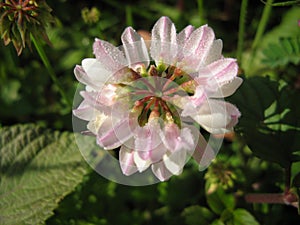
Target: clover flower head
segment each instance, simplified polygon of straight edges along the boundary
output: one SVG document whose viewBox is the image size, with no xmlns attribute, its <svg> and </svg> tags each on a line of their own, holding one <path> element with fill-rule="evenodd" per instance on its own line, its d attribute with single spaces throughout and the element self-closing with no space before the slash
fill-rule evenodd
<svg viewBox="0 0 300 225">
<path fill-rule="evenodd" d="M 47 4 L 44 0 L 5 0 L 0 3 L 0 33 L 5 45 L 7 45 L 12 42 L 19 56 L 21 54 L 23 49 L 25 48 L 26 44 L 31 47 L 30 35 L 32 35 L 38 39 L 42 39 L 50 45 L 50 42 L 46 33 L 45 28 L 47 24 L 53 22 L 54 20 L 51 14 L 50 14 L 52 10 Z"/>
<path fill-rule="evenodd" d="M 231 131 L 238 121 L 240 113 L 235 106 L 227 102 L 223 98 L 232 95 L 243 81 L 237 77 L 238 67 L 235 59 L 222 57 L 222 41 L 216 39 L 213 30 L 207 24 L 196 29 L 192 26 L 188 26 L 178 33 L 172 21 L 167 17 L 161 17 L 156 23 L 152 30 L 150 43 L 148 43 L 131 27 L 126 28 L 121 37 L 122 46 L 118 48 L 103 40 L 96 39 L 93 46 L 95 57 L 82 60 L 81 66 L 76 66 L 74 71 L 77 79 L 86 86 L 84 91 L 79 92 L 84 99 L 73 112 L 75 116 L 88 122 L 87 127 L 90 133 L 96 137 L 97 144 L 106 150 L 119 148 L 119 162 L 123 174 L 130 175 L 150 169 L 159 180 L 164 181 L 174 175 L 179 175 L 188 159 L 193 156 L 200 164 L 207 146 L 204 138 L 199 131 L 199 127 L 214 135 Z"/>
</svg>

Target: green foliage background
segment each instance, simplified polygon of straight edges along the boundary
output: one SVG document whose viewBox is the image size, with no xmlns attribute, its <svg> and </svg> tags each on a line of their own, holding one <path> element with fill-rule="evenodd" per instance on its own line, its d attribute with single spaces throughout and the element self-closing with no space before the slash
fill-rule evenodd
<svg viewBox="0 0 300 225">
<path fill-rule="evenodd" d="M 225 141 L 215 161 L 207 170 L 200 172 L 195 162 L 190 161 L 182 174 L 165 182 L 145 187 L 132 187 L 120 185 L 104 179 L 89 168 L 78 151 L 72 133 L 71 109 L 61 97 L 57 87 L 50 78 L 36 49 L 27 49 L 18 57 L 13 47 L 0 43 L 0 127 L 0 224 L 75 224 L 84 225 L 101 224 L 105 225 L 122 224 L 141 225 L 146 224 L 227 225 L 254 225 L 258 224 L 273 225 L 285 225 L 299 224 L 300 218 L 296 207 L 282 204 L 253 204 L 245 201 L 246 193 L 283 193 L 288 185 L 290 191 L 295 195 L 300 193 L 300 108 L 299 104 L 300 94 L 300 47 L 299 6 L 273 7 L 264 34 L 255 49 L 252 45 L 265 6 L 260 0 L 248 2 L 242 57 L 239 62 L 242 76 L 244 80 L 243 84 L 233 96 L 228 99 L 240 109 L 242 116 L 236 130 L 235 136 Z M 241 0 L 223 1 L 217 0 L 203 1 L 203 10 L 200 6 L 202 1 L 183 1 L 179 0 L 159 1 L 104 0 L 98 1 L 54 0 L 47 2 L 52 9 L 56 21 L 46 28 L 52 46 L 44 45 L 44 50 L 62 87 L 66 92 L 68 99 L 72 100 L 78 84 L 73 74 L 74 66 L 84 58 L 92 57 L 92 44 L 96 36 L 119 46 L 121 34 L 126 26 L 132 26 L 137 30 L 150 30 L 157 19 L 164 15 L 171 18 L 179 31 L 190 23 L 197 27 L 206 22 L 213 28 L 217 38 L 223 39 L 224 55 L 236 58 Z M 287 170 L 291 172 L 287 182 L 285 173 Z M 90 147 L 94 143 L 87 139 Z"/>
</svg>

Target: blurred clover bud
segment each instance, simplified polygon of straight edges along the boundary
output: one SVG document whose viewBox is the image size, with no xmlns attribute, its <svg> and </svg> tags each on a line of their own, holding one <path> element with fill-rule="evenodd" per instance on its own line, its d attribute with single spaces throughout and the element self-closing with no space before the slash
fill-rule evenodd
<svg viewBox="0 0 300 225">
<path fill-rule="evenodd" d="M 213 193 L 217 188 L 221 186 L 222 188 L 226 190 L 232 188 L 233 188 L 235 181 L 237 178 L 237 174 L 233 171 L 230 169 L 228 165 L 223 163 L 223 162 L 214 161 L 208 169 L 207 173 L 205 174 L 205 178 L 207 181 L 207 193 Z"/>
<path fill-rule="evenodd" d="M 27 44 L 30 49 L 31 47 L 31 35 L 38 40 L 42 39 L 50 45 L 51 44 L 46 32 L 45 28 L 47 24 L 55 21 L 51 14 L 52 9 L 50 8 L 44 0 L 5 0 L 0 2 L 0 33 L 5 45 L 7 45 L 12 42 L 19 56 Z"/>
<path fill-rule="evenodd" d="M 100 15 L 100 11 L 95 7 L 91 7 L 93 8 L 89 9 L 86 7 L 82 9 L 81 14 L 83 19 L 86 24 L 91 24 L 96 23 L 99 21 Z"/>
</svg>

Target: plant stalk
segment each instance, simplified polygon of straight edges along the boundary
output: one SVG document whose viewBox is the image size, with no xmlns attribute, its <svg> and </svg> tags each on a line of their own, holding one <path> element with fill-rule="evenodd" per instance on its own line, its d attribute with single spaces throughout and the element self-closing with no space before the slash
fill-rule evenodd
<svg viewBox="0 0 300 225">
<path fill-rule="evenodd" d="M 237 51 L 237 59 L 240 64 L 241 64 L 242 60 L 242 56 L 244 45 L 245 28 L 246 18 L 247 12 L 248 0 L 242 0 L 241 7 L 239 22 L 238 42 Z"/>
<path fill-rule="evenodd" d="M 202 0 L 197 0 L 198 6 L 198 12 L 201 26 L 202 25 L 206 23 L 206 22 L 204 14 L 204 3 L 203 5 L 204 1 Z"/>
<path fill-rule="evenodd" d="M 64 91 L 57 78 L 52 66 L 51 65 L 47 56 L 48 55 L 46 55 L 41 43 L 32 35 L 30 37 L 42 61 L 50 76 L 50 77 L 58 89 L 59 92 L 61 96 L 70 109 L 72 108 L 72 104 L 67 97 L 67 96 Z"/>
<path fill-rule="evenodd" d="M 252 46 L 252 50 L 254 50 L 255 51 L 257 47 L 260 42 L 263 35 L 265 31 L 271 12 L 273 0 L 267 0 L 266 4 L 264 8 L 262 16 L 258 26 L 254 40 Z"/>
</svg>

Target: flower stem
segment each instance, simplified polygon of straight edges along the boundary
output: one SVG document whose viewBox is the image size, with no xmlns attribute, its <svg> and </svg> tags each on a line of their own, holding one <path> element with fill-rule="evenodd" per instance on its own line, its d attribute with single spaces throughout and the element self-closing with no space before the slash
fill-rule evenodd
<svg viewBox="0 0 300 225">
<path fill-rule="evenodd" d="M 133 28 L 133 20 L 132 11 L 132 7 L 130 5 L 126 5 L 125 9 L 126 11 L 126 22 L 127 26 L 132 26 Z"/>
<path fill-rule="evenodd" d="M 296 0 L 294 1 L 290 1 L 282 2 L 274 3 L 271 5 L 276 7 L 277 6 L 290 6 L 295 4 L 299 4 L 300 2 L 300 0 Z M 268 3 L 262 0 L 260 1 L 264 3 L 264 4 L 268 4 Z"/>
<path fill-rule="evenodd" d="M 266 3 L 257 29 L 254 40 L 252 44 L 252 51 L 249 63 L 249 68 L 251 68 L 255 57 L 257 48 L 265 31 L 267 23 L 269 19 L 272 7 L 273 0 L 267 0 L 267 3 Z"/>
<path fill-rule="evenodd" d="M 278 204 L 282 204 L 291 205 L 297 207 L 299 199 L 298 198 L 291 190 L 290 184 L 291 182 L 291 165 L 289 165 L 285 170 L 285 188 L 284 193 L 257 193 L 247 194 L 245 197 L 246 202 L 251 203 L 259 203 Z"/>
<path fill-rule="evenodd" d="M 198 12 L 200 21 L 200 25 L 202 25 L 206 23 L 206 21 L 204 15 L 204 11 L 203 0 L 197 0 L 198 6 Z"/>
<path fill-rule="evenodd" d="M 237 53 L 237 58 L 239 63 L 243 62 L 242 61 L 242 55 L 244 44 L 244 40 L 245 28 L 246 18 L 247 10 L 248 0 L 242 0 L 241 7 L 239 22 L 238 42 Z"/>
<path fill-rule="evenodd" d="M 271 12 L 273 0 L 267 0 L 267 2 L 264 8 L 262 16 L 259 24 L 256 33 L 252 46 L 252 49 L 255 50 L 260 42 L 266 28 L 267 23 Z"/>
<path fill-rule="evenodd" d="M 50 77 L 58 89 L 59 92 L 62 98 L 70 109 L 72 108 L 72 104 L 69 100 L 58 80 L 53 69 L 53 68 L 50 63 L 40 42 L 32 35 L 30 35 L 32 41 L 42 61 L 50 76 Z"/>
</svg>

